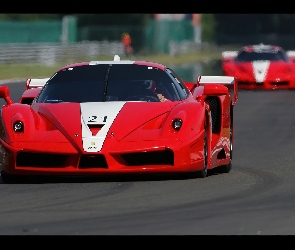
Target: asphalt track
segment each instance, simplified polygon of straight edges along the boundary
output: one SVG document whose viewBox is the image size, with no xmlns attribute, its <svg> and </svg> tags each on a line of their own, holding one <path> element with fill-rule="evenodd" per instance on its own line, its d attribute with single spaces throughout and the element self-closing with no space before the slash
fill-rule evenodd
<svg viewBox="0 0 295 250">
<path fill-rule="evenodd" d="M 295 235 L 295 190 L 294 186 L 295 174 L 295 91 L 240 91 L 238 101 L 234 109 L 234 133 L 233 166 L 232 171 L 227 174 L 212 173 L 206 178 L 189 178 L 185 176 L 171 176 L 119 178 L 59 178 L 27 184 L 4 184 L 0 177 L 0 235 Z M 17 100 L 24 89 L 24 82 L 9 84 L 13 101 Z"/>
</svg>

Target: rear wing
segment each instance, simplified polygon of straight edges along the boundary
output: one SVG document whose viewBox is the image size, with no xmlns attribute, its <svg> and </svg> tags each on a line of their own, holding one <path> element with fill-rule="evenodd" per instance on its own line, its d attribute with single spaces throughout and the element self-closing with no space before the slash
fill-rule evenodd
<svg viewBox="0 0 295 250">
<path fill-rule="evenodd" d="M 238 100 L 238 85 L 235 77 L 231 76 L 199 76 L 197 80 L 197 85 L 202 86 L 209 84 L 221 84 L 227 87 L 231 96 L 232 100 L 232 105 L 235 105 L 237 100 Z"/>
<path fill-rule="evenodd" d="M 27 78 L 26 85 L 26 90 L 34 88 L 40 88 L 44 86 L 45 84 L 49 79 L 50 78 L 42 78 L 38 79 L 34 78 L 35 79 L 30 78 L 28 80 Z"/>
<path fill-rule="evenodd" d="M 288 50 L 290 51 L 286 51 L 286 53 L 290 60 L 294 63 L 295 61 L 295 51 L 293 50 Z"/>
<path fill-rule="evenodd" d="M 290 57 L 294 57 L 295 55 L 295 51 L 293 50 L 290 50 L 286 51 L 287 56 Z"/>
<path fill-rule="evenodd" d="M 223 52 L 222 53 L 222 59 L 232 59 L 236 57 L 238 53 L 238 51 L 225 51 Z"/>
</svg>

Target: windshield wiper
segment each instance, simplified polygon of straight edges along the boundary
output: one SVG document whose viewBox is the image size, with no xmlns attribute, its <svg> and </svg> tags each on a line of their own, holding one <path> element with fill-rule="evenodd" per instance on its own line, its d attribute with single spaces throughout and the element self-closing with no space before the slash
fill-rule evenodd
<svg viewBox="0 0 295 250">
<path fill-rule="evenodd" d="M 103 98 L 102 99 L 104 103 L 106 100 L 107 93 L 108 79 L 110 69 L 110 65 L 106 74 L 105 81 L 105 85 L 103 94 Z"/>
</svg>

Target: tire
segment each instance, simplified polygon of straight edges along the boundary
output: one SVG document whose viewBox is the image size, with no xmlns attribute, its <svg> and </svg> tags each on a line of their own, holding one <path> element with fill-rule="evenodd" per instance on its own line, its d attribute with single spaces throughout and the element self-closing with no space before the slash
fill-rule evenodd
<svg viewBox="0 0 295 250">
<path fill-rule="evenodd" d="M 14 184 L 21 183 L 24 181 L 24 178 L 17 175 L 12 175 L 7 173 L 3 171 L 2 170 L 1 175 L 2 179 L 4 183 L 10 184 Z"/>
<path fill-rule="evenodd" d="M 208 148 L 207 133 L 207 129 L 206 124 L 205 122 L 204 131 L 205 129 L 204 136 L 204 165 L 202 171 L 199 171 L 197 174 L 198 177 L 201 178 L 205 178 L 207 176 L 208 172 Z"/>
<path fill-rule="evenodd" d="M 219 172 L 224 173 L 229 173 L 232 168 L 232 161 L 233 149 L 232 134 L 232 128 L 230 128 L 230 160 L 229 164 L 220 166 L 221 167 L 218 167 Z"/>
<path fill-rule="evenodd" d="M 1 177 L 4 183 L 14 183 L 13 179 L 14 179 L 12 175 L 8 174 L 3 171 L 1 173 Z"/>
</svg>

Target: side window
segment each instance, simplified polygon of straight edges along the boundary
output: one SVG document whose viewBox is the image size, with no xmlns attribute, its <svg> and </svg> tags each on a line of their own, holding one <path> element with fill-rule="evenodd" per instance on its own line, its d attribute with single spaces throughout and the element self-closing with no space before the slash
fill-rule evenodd
<svg viewBox="0 0 295 250">
<path fill-rule="evenodd" d="M 175 88 L 179 95 L 182 100 L 187 98 L 189 94 L 189 93 L 182 79 L 171 69 L 167 68 L 167 70 L 173 81 L 174 85 Z"/>
<path fill-rule="evenodd" d="M 289 59 L 287 55 L 285 55 L 287 54 L 281 51 L 278 51 L 277 55 L 277 59 L 279 60 L 288 61 Z"/>
</svg>

